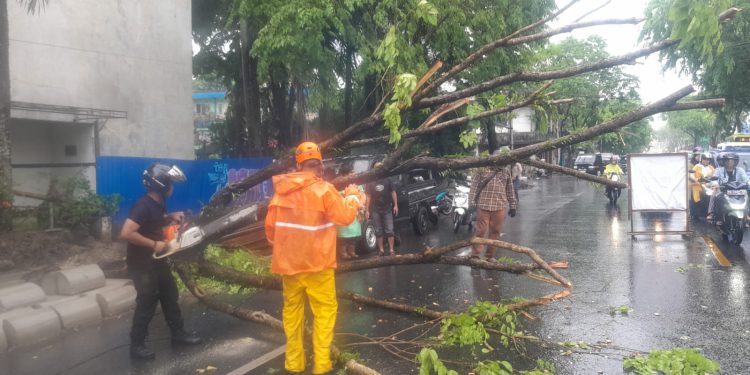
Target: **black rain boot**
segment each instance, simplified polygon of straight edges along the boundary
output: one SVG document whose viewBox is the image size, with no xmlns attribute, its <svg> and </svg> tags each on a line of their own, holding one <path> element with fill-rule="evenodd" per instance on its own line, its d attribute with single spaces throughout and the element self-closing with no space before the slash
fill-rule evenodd
<svg viewBox="0 0 750 375">
<path fill-rule="evenodd" d="M 135 359 L 144 360 L 151 360 L 155 359 L 155 353 L 144 345 L 143 341 L 139 343 L 131 343 L 130 350 L 130 354 L 131 358 Z"/>
<path fill-rule="evenodd" d="M 182 330 L 178 330 L 173 333 L 171 341 L 173 345 L 196 345 L 202 343 L 202 338 L 198 336 L 194 333 L 189 333 Z"/>
</svg>

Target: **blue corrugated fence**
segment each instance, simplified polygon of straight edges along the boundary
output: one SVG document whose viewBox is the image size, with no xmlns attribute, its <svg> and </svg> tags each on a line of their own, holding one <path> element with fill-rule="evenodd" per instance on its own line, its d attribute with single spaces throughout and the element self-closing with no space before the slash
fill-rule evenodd
<svg viewBox="0 0 750 375">
<path fill-rule="evenodd" d="M 122 198 L 119 211 L 115 214 L 114 221 L 115 226 L 121 226 L 135 201 L 143 195 L 145 190 L 142 184 L 142 172 L 153 163 L 175 164 L 187 175 L 187 182 L 175 185 L 174 195 L 167 202 L 168 211 L 191 211 L 197 215 L 203 205 L 207 203 L 215 193 L 229 184 L 244 179 L 272 162 L 271 158 L 207 160 L 187 160 L 106 156 L 96 158 L 96 190 L 99 195 L 121 194 Z M 271 181 L 256 186 L 234 200 L 236 204 L 252 203 L 270 197 L 273 193 Z"/>
</svg>

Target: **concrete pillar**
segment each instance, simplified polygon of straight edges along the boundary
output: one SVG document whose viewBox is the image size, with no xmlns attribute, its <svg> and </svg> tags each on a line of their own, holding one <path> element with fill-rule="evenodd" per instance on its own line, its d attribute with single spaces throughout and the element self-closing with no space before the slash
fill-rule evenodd
<svg viewBox="0 0 750 375">
<path fill-rule="evenodd" d="M 44 292 L 38 285 L 31 283 L 24 283 L 12 286 L 0 290 L 0 311 L 6 311 L 15 308 L 29 305 L 43 301 L 46 296 Z"/>
<path fill-rule="evenodd" d="M 96 299 L 100 307 L 104 317 L 108 317 L 121 314 L 129 310 L 135 306 L 136 290 L 132 285 L 126 285 L 119 288 L 112 289 L 103 291 L 96 294 Z"/>
<path fill-rule="evenodd" d="M 82 293 L 94 289 L 102 287 L 106 285 L 104 273 L 98 265 L 92 264 L 78 267 L 66 270 L 58 271 L 55 278 L 57 285 L 57 293 L 63 295 L 73 295 Z"/>
<path fill-rule="evenodd" d="M 10 318 L 4 320 L 3 326 L 9 346 L 21 347 L 31 345 L 36 343 L 54 338 L 60 335 L 62 330 L 60 320 L 56 312 L 49 308 L 42 308 L 26 314 Z"/>
<path fill-rule="evenodd" d="M 95 296 L 81 296 L 70 299 L 66 299 L 56 302 L 49 303 L 49 308 L 56 312 L 61 322 L 63 329 L 70 329 L 90 324 L 97 323 L 101 320 L 102 316 L 101 310 Z"/>
</svg>

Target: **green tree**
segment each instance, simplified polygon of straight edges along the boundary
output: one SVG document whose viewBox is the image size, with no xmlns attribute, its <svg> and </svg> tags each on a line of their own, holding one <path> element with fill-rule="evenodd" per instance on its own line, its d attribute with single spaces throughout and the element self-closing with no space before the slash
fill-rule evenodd
<svg viewBox="0 0 750 375">
<path fill-rule="evenodd" d="M 553 121 L 559 124 L 561 133 L 572 133 L 589 127 L 635 109 L 642 104 L 637 90 L 639 85 L 637 77 L 624 73 L 620 66 L 556 81 L 549 90 L 555 91 L 558 98 L 572 98 L 572 102 L 555 107 L 551 112 Z M 592 36 L 582 40 L 569 37 L 560 42 L 549 46 L 539 53 L 537 67 L 546 70 L 566 68 L 582 63 L 591 62 L 610 57 L 606 49 L 606 43 L 600 36 Z M 621 154 L 641 152 L 647 149 L 651 140 L 651 128 L 648 121 L 640 120 L 616 132 L 608 134 L 565 150 L 570 156 L 575 155 L 578 147 L 592 151 L 611 152 Z"/>
<path fill-rule="evenodd" d="M 718 117 L 714 125 L 726 135 L 737 131 L 750 112 L 750 87 L 745 83 L 750 73 L 750 46 L 747 42 L 750 37 L 750 1 L 746 0 L 733 1 L 727 0 L 652 0 L 647 9 L 647 21 L 643 30 L 642 38 L 646 40 L 658 40 L 669 37 L 682 40 L 678 46 L 661 52 L 661 57 L 665 64 L 665 69 L 675 68 L 688 75 L 703 88 L 703 96 L 712 97 L 723 97 L 727 100 L 725 107 L 718 111 Z"/>
<path fill-rule="evenodd" d="M 261 146 L 268 139 L 276 139 L 284 146 L 293 146 L 302 136 L 320 139 L 334 134 L 357 120 L 371 115 L 383 98 L 390 95 L 390 88 L 400 74 L 409 73 L 419 76 L 438 60 L 453 65 L 479 47 L 548 14 L 554 7 L 554 0 L 545 0 L 522 5 L 510 0 L 427 0 L 394 1 L 358 0 L 339 3 L 316 0 L 232 0 L 193 0 L 193 35 L 201 49 L 194 59 L 195 76 L 214 75 L 220 77 L 229 90 L 231 106 L 226 130 L 238 143 L 233 149 L 250 147 L 243 140 L 252 138 L 257 133 L 248 129 L 264 129 L 259 135 Z M 527 66 L 533 52 L 525 47 L 513 47 L 494 52 L 451 82 L 456 87 L 471 85 L 498 74 Z M 255 125 L 255 119 L 236 127 L 237 117 L 233 113 L 244 113 L 243 107 L 253 104 L 261 108 L 262 126 Z M 245 82 L 259 91 L 259 100 L 251 102 L 242 100 Z M 306 122 L 307 113 L 318 113 L 318 125 L 315 129 Z M 423 115 L 405 119 L 404 128 L 419 122 Z M 235 67 L 244 61 L 251 61 L 249 69 Z"/>
<path fill-rule="evenodd" d="M 683 144 L 684 148 L 689 148 L 700 145 L 706 147 L 715 140 L 720 129 L 715 127 L 716 115 L 710 111 L 704 110 L 692 110 L 686 111 L 672 112 L 664 115 L 667 122 L 667 127 L 674 130 L 682 133 L 687 136 L 688 144 Z"/>
</svg>

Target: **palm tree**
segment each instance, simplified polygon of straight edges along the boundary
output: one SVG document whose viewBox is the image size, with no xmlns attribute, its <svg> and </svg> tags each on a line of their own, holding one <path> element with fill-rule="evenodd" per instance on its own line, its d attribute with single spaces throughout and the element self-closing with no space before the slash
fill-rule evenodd
<svg viewBox="0 0 750 375">
<path fill-rule="evenodd" d="M 12 177 L 11 154 L 11 145 L 9 135 L 10 113 L 10 83 L 9 60 L 9 37 L 8 4 L 8 0 L 0 0 L 0 201 L 5 202 L 12 200 Z M 27 9 L 28 13 L 34 13 L 41 10 L 45 7 L 48 0 L 18 0 L 19 4 Z M 12 224 L 9 210 L 0 206 L 0 231 L 5 231 L 10 230 Z"/>
</svg>

